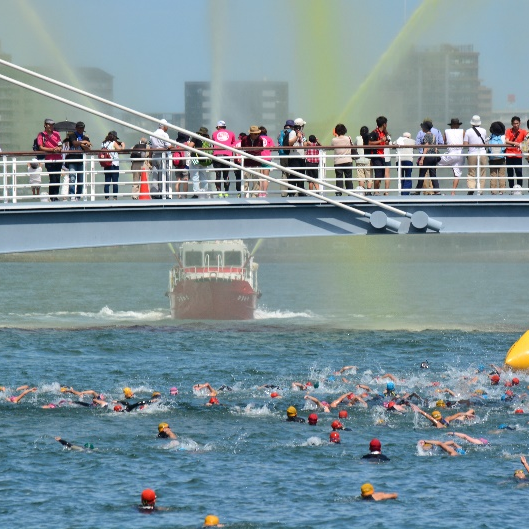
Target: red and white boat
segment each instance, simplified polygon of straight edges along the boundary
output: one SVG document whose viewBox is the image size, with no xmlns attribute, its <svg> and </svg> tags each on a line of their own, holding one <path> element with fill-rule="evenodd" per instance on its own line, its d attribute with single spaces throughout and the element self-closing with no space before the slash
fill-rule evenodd
<svg viewBox="0 0 529 529">
<path fill-rule="evenodd" d="M 223 241 L 186 242 L 181 245 L 175 255 L 178 264 L 170 271 L 168 296 L 170 300 L 171 312 L 172 317 L 178 319 L 245 320 L 253 319 L 258 297 L 262 294 L 258 291 L 257 278 L 258 264 L 253 261 L 253 256 L 242 240 Z"/>
</svg>

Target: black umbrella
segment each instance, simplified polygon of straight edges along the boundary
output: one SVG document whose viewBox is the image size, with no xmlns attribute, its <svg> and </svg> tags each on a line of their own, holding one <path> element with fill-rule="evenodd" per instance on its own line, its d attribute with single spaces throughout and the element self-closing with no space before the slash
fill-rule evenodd
<svg viewBox="0 0 529 529">
<path fill-rule="evenodd" d="M 55 124 L 54 129 L 55 130 L 59 132 L 65 131 L 67 132 L 71 132 L 75 130 L 75 127 L 76 123 L 69 121 L 62 121 Z"/>
</svg>

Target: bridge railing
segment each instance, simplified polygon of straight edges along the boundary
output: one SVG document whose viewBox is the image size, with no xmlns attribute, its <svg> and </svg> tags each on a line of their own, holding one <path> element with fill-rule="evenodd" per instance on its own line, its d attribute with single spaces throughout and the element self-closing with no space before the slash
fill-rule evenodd
<svg viewBox="0 0 529 529">
<path fill-rule="evenodd" d="M 240 198 L 285 197 L 305 194 L 305 190 L 310 190 L 322 196 L 337 196 L 350 194 L 390 196 L 413 194 L 477 194 L 523 194 L 523 176 L 507 175 L 507 171 L 522 170 L 522 165 L 510 166 L 508 158 L 493 162 L 487 157 L 477 157 L 475 166 L 469 165 L 466 155 L 462 155 L 458 169 L 462 174 L 460 178 L 455 177 L 451 166 L 435 166 L 435 178 L 428 172 L 423 180 L 419 179 L 419 171 L 426 168 L 417 163 L 422 154 L 413 152 L 411 166 L 408 157 L 387 148 L 386 165 L 374 167 L 370 164 L 376 155 L 365 154 L 361 163 L 357 158 L 349 167 L 335 166 L 335 154 L 331 147 L 323 147 L 319 150 L 317 165 L 307 168 L 304 157 L 281 156 L 274 150 L 269 159 L 279 165 L 286 165 L 294 160 L 303 160 L 300 165 L 290 163 L 283 173 L 263 160 L 263 166 L 248 165 L 245 156 L 233 156 L 226 159 L 237 164 L 236 168 L 222 165 L 215 167 L 207 156 L 195 156 L 187 152 L 183 158 L 175 158 L 186 162 L 186 167 L 175 167 L 171 151 L 163 151 L 159 159 L 159 167 L 154 167 L 152 158 L 130 158 L 130 154 L 120 155 L 120 168 L 102 168 L 96 153 L 85 154 L 74 160 L 59 160 L 60 170 L 46 171 L 47 160 L 39 160 L 41 184 L 35 182 L 35 174 L 30 165 L 36 153 L 2 153 L 0 179 L 0 201 L 15 203 L 51 199 L 92 201 L 108 199 L 138 199 L 159 198 L 163 200 L 193 198 Z M 313 180 L 288 174 L 292 170 L 309 174 Z M 77 172 L 71 166 L 72 162 L 82 164 L 82 170 Z M 282 182 L 294 183 L 295 189 L 287 189 Z M 474 178 L 468 178 L 468 169 L 474 169 Z M 439 146 L 439 156 L 443 156 L 443 146 Z M 376 177 L 375 168 L 384 175 Z M 279 182 L 270 182 L 270 175 Z M 406 171 L 412 172 L 408 178 Z"/>
</svg>

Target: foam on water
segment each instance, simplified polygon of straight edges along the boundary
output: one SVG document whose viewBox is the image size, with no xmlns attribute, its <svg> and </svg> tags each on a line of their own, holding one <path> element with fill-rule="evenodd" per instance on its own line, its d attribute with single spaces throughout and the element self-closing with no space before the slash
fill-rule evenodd
<svg viewBox="0 0 529 529">
<path fill-rule="evenodd" d="M 297 312 L 285 310 L 269 310 L 263 307 L 258 307 L 254 313 L 254 317 L 256 320 L 275 319 L 281 319 L 304 318 L 315 318 L 315 315 L 309 311 L 305 312 Z"/>
</svg>

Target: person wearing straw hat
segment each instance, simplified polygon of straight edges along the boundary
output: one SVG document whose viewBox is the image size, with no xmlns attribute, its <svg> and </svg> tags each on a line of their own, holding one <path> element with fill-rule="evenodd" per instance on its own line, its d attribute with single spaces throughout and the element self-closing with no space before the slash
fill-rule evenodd
<svg viewBox="0 0 529 529">
<path fill-rule="evenodd" d="M 264 148 L 264 142 L 261 136 L 261 131 L 259 127 L 253 124 L 248 131 L 248 135 L 243 138 L 241 142 L 241 149 L 246 152 L 254 156 L 262 156 L 262 152 Z M 258 195 L 260 186 L 260 180 L 255 175 L 245 172 L 244 179 L 244 191 L 248 197 L 250 189 L 250 181 L 252 182 L 251 189 L 253 191 L 252 196 L 256 197 Z M 244 167 L 247 167 L 259 172 L 262 165 L 260 162 L 251 159 L 245 158 L 243 160 Z"/>
<path fill-rule="evenodd" d="M 152 133 L 149 140 L 149 144 L 151 151 L 151 157 L 152 173 L 151 177 L 152 181 L 151 186 L 151 198 L 156 199 L 161 199 L 162 197 L 163 166 L 162 161 L 163 151 L 169 150 L 171 146 L 168 133 L 168 122 L 164 119 L 162 119 L 157 130 Z"/>
</svg>

